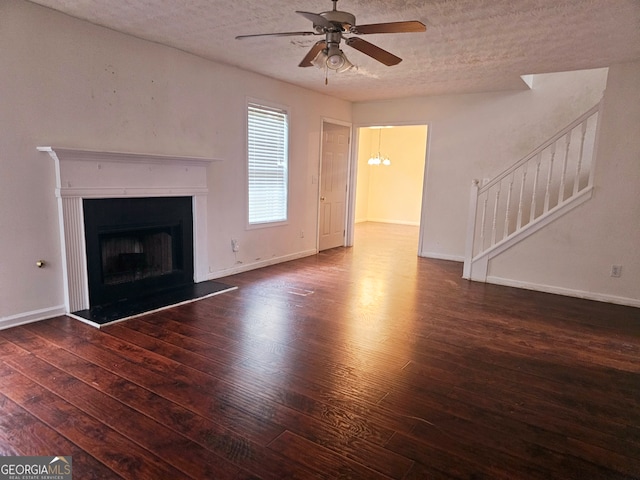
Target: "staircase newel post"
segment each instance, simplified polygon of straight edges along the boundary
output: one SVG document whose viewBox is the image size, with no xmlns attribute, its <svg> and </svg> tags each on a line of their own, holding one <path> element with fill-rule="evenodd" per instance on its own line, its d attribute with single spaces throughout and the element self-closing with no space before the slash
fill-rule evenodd
<svg viewBox="0 0 640 480">
<path fill-rule="evenodd" d="M 473 178 L 470 192 L 468 216 L 465 253 L 465 258 L 463 270 L 463 278 L 467 279 L 471 279 L 471 267 L 473 256 L 473 249 L 475 238 L 477 211 L 477 206 L 480 180 Z"/>
</svg>

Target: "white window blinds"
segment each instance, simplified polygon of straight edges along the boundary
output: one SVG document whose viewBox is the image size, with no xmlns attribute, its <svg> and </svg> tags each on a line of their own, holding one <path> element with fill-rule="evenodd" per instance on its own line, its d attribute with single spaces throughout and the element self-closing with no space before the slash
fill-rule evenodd
<svg viewBox="0 0 640 480">
<path fill-rule="evenodd" d="M 288 172 L 288 114 L 286 110 L 248 103 L 248 216 L 249 224 L 255 224 L 287 221 Z"/>
</svg>

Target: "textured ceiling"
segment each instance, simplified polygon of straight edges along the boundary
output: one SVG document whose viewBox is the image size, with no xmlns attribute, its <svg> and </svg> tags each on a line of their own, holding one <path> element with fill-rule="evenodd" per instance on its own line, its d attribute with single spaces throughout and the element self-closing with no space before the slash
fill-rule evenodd
<svg viewBox="0 0 640 480">
<path fill-rule="evenodd" d="M 296 10 L 318 13 L 332 8 L 331 0 L 135 0 L 37 0 L 33 2 L 109 28 L 180 49 L 200 56 L 351 101 L 360 101 L 412 96 L 525 89 L 521 75 L 605 67 L 612 64 L 640 59 L 640 0 L 339 0 L 337 9 L 354 13 L 358 24 L 411 20 L 421 20 L 427 27 L 426 33 L 378 34 L 362 36 L 368 41 L 403 58 L 399 65 L 388 67 L 343 44 L 342 49 L 359 70 L 329 75 L 329 85 L 324 84 L 324 72 L 314 67 L 302 68 L 297 66 L 310 48 L 322 36 L 268 37 L 236 40 L 235 35 L 293 31 L 312 31 L 311 22 L 296 14 Z"/>
</svg>

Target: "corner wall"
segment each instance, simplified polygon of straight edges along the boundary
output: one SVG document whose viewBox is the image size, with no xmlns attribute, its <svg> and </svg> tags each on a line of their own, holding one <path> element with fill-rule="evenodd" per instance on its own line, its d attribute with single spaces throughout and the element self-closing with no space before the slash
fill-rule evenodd
<svg viewBox="0 0 640 480">
<path fill-rule="evenodd" d="M 0 4 L 0 92 L 3 101 L 0 110 L 0 327 L 53 316 L 62 312 L 63 297 L 61 256 L 58 232 L 54 166 L 48 155 L 35 151 L 41 145 L 110 151 L 204 157 L 220 159 L 208 168 L 208 241 L 209 263 L 206 267 L 211 279 L 231 272 L 316 253 L 317 185 L 321 123 L 322 117 L 351 122 L 351 103 L 343 101 L 103 28 L 25 1 L 3 0 Z M 248 230 L 246 226 L 246 154 L 245 113 L 247 96 L 285 105 L 291 108 L 289 222 L 285 226 Z M 230 244 L 232 237 L 239 241 L 240 251 L 235 255 Z M 48 266 L 38 270 L 36 260 L 44 259 Z M 302 239 L 299 231 L 309 232 Z"/>
<path fill-rule="evenodd" d="M 605 94 L 596 155 L 596 167 L 594 179 L 595 192 L 592 199 L 489 262 L 488 282 L 516 286 L 640 307 L 640 256 L 637 251 L 640 240 L 640 134 L 640 72 L 640 62 L 610 66 Z M 610 276 L 612 265 L 622 265 L 622 274 L 618 279 Z"/>
<path fill-rule="evenodd" d="M 535 76 L 533 90 L 525 92 L 461 95 L 354 104 L 353 119 L 355 124 L 429 123 L 430 137 L 423 231 L 423 256 L 463 261 L 469 192 L 472 178 L 491 178 L 526 154 L 599 101 L 606 86 L 599 144 L 597 152 L 594 199 L 568 215 L 566 221 L 557 222 L 491 263 L 489 273 L 492 282 L 631 305 L 640 306 L 640 268 L 637 247 L 640 237 L 640 135 L 640 127 L 640 62 L 610 66 L 608 81 L 606 69 Z M 608 275 L 612 264 L 623 265 L 623 275 L 615 280 Z"/>
</svg>

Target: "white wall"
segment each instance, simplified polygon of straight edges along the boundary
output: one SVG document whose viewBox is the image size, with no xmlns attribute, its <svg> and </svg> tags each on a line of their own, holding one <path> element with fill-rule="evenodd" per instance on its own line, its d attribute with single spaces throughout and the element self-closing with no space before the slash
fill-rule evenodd
<svg viewBox="0 0 640 480">
<path fill-rule="evenodd" d="M 231 271 L 316 252 L 317 185 L 312 184 L 312 176 L 318 174 L 321 119 L 325 117 L 350 122 L 352 104 L 283 83 L 102 28 L 21 0 L 3 0 L 0 4 L 0 92 L 2 99 L 0 111 L 0 326 L 58 313 L 63 302 L 62 275 L 53 163 L 48 155 L 35 151 L 38 144 L 100 150 L 212 157 L 222 159 L 209 167 L 209 268 L 212 278 Z M 291 107 L 290 182 L 289 225 L 273 228 L 246 230 L 245 147 L 245 103 L 248 96 Z M 241 249 L 236 256 L 231 249 L 230 238 L 238 239 Z M 34 264 L 40 259 L 47 261 L 47 267 L 39 270 Z M 300 230 L 310 233 L 300 239 Z"/>
<path fill-rule="evenodd" d="M 469 190 L 472 179 L 493 176 L 530 151 L 600 100 L 606 84 L 605 104 L 598 149 L 594 199 L 493 262 L 489 269 L 490 281 L 554 292 L 640 306 L 640 267 L 637 246 L 640 241 L 640 148 L 638 132 L 640 128 L 640 63 L 611 66 L 608 82 L 606 69 L 535 76 L 533 90 L 524 92 L 447 96 L 355 104 L 353 112 L 354 123 L 428 123 L 430 128 L 425 220 L 422 255 L 463 261 Z M 615 280 L 608 276 L 611 264 L 623 264 L 623 276 Z"/>
<path fill-rule="evenodd" d="M 606 79 L 606 70 L 537 76 L 533 91 L 523 92 L 448 96 L 355 104 L 349 103 L 108 30 L 20 0 L 0 1 L 0 99 L 0 326 L 59 314 L 63 301 L 62 272 L 52 160 L 34 147 L 48 145 L 90 149 L 213 157 L 223 159 L 209 167 L 209 254 L 211 277 L 313 252 L 317 219 L 317 187 L 311 180 L 318 172 L 321 118 L 326 118 L 361 124 L 429 124 L 431 131 L 422 255 L 462 260 L 470 179 L 491 176 L 527 152 L 599 100 Z M 550 230 L 521 253 L 529 258 L 515 276 L 510 262 L 493 262 L 490 275 L 577 292 L 587 290 L 608 296 L 639 299 L 638 245 L 638 190 L 640 67 L 637 63 L 612 67 L 599 151 L 595 209 L 562 229 Z M 287 105 L 291 108 L 290 222 L 284 227 L 253 230 L 245 229 L 245 101 L 247 96 Z M 536 271 L 535 248 L 554 249 L 561 240 L 578 248 L 580 261 L 565 247 L 552 254 L 557 263 Z M 623 276 L 615 281 L 607 277 L 610 263 L 623 264 Z M 230 238 L 238 238 L 241 252 L 231 252 Z M 39 270 L 34 264 L 42 258 L 48 266 Z M 300 239 L 299 231 L 312 232 Z"/>
<path fill-rule="evenodd" d="M 612 66 L 609 70 L 596 161 L 596 170 L 594 178 L 595 192 L 593 199 L 509 250 L 489 263 L 488 281 L 617 302 L 616 303 L 640 306 L 640 257 L 638 250 L 640 243 L 640 134 L 640 62 Z M 622 265 L 622 277 L 613 279 L 610 274 L 612 264 Z"/>
</svg>

